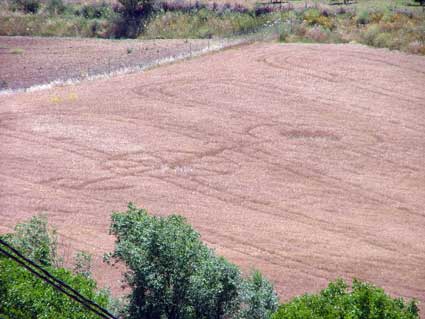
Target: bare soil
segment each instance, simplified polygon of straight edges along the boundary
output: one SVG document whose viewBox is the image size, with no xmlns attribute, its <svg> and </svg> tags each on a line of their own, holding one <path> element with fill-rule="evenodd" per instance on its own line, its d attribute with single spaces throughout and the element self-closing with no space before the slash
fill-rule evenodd
<svg viewBox="0 0 425 319">
<path fill-rule="evenodd" d="M 101 264 L 102 253 L 113 248 L 113 238 L 107 235 L 111 212 L 125 209 L 129 200 L 159 215 L 174 213 L 183 214 L 202 235 L 205 242 L 245 270 L 256 267 L 273 280 L 283 301 L 302 293 L 319 291 L 330 279 L 355 277 L 374 282 L 395 296 L 414 297 L 425 303 L 425 90 L 425 58 L 355 45 L 256 44 L 236 48 L 140 73 L 30 93 L 0 96 L 0 187 L 1 193 L 0 232 L 10 231 L 15 223 L 39 212 L 46 212 L 65 242 L 69 242 L 68 253 L 84 248 L 95 255 L 95 276 L 102 284 L 112 286 L 119 293 L 119 272 Z"/>
<path fill-rule="evenodd" d="M 58 80 L 77 79 L 99 74 L 112 72 L 120 69 L 144 65 L 163 58 L 177 56 L 200 50 L 214 44 L 214 40 L 187 40 L 183 39 L 169 40 L 115 40 L 68 38 L 18 37 L 0 37 L 0 90 L 26 88 L 36 85 L 45 84 Z"/>
</svg>

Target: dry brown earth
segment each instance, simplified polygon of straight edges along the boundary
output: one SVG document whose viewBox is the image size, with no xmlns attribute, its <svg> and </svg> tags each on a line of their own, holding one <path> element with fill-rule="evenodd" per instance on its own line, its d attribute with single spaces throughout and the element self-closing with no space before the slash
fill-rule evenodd
<svg viewBox="0 0 425 319">
<path fill-rule="evenodd" d="M 107 233 L 111 211 L 124 209 L 129 200 L 157 214 L 179 213 L 186 216 L 210 246 L 244 268 L 257 267 L 274 281 L 283 300 L 302 293 L 318 291 L 331 279 L 356 277 L 376 283 L 395 295 L 417 298 L 425 303 L 425 90 L 425 58 L 355 45 L 301 45 L 253 44 L 136 74 L 43 91 L 0 97 L 0 185 L 1 195 L 0 232 L 10 231 L 15 223 L 38 212 L 48 212 L 51 221 L 71 244 L 72 249 L 86 249 L 96 255 L 96 278 L 117 288 L 117 273 L 100 264 L 101 254 L 112 247 L 113 240 Z"/>
<path fill-rule="evenodd" d="M 124 68 L 128 68 L 145 65 L 161 59 L 193 53 L 218 43 L 217 41 L 209 40 L 182 39 L 160 40 L 114 40 L 70 38 L 17 37 L 0 36 L 0 89 L 12 89 L 25 88 L 58 80 L 76 79 L 99 74 L 112 72 Z"/>
</svg>

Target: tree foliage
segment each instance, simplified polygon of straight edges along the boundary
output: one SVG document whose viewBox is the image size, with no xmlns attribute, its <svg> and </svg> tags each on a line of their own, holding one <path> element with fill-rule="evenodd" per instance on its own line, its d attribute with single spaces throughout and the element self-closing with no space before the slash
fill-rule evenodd
<svg viewBox="0 0 425 319">
<path fill-rule="evenodd" d="M 98 317 L 67 296 L 56 290 L 14 261 L 0 255 L 0 318 L 11 319 L 51 318 L 60 319 L 94 319 Z M 82 275 L 74 275 L 68 270 L 56 267 L 57 261 L 57 239 L 56 232 L 48 226 L 46 216 L 35 216 L 28 221 L 16 225 L 14 233 L 3 235 L 2 239 L 6 241 L 28 258 L 36 262 L 53 275 L 69 285 L 86 297 L 105 307 L 109 302 L 109 295 L 105 292 L 98 292 L 94 281 Z"/>
<path fill-rule="evenodd" d="M 44 215 L 38 215 L 33 217 L 29 221 L 25 221 L 16 225 L 13 234 L 4 235 L 3 238 L 28 258 L 38 263 L 43 266 L 48 266 L 57 265 L 59 262 L 57 251 L 57 234 L 55 229 L 49 227 L 47 217 Z"/>
<path fill-rule="evenodd" d="M 154 9 L 154 0 L 118 0 L 122 6 L 121 11 L 121 15 L 120 20 L 116 22 L 122 30 L 122 35 L 127 37 L 134 38 L 138 36 L 142 30 L 144 24 L 151 15 Z"/>
<path fill-rule="evenodd" d="M 353 281 L 351 290 L 348 289 L 348 285 L 342 280 L 338 280 L 330 283 L 328 287 L 315 295 L 306 294 L 280 306 L 278 311 L 273 315 L 272 319 L 376 319 L 380 318 L 391 319 L 419 319 L 418 309 L 414 301 L 406 303 L 400 298 L 396 299 L 391 298 L 381 289 L 367 283 L 361 282 L 357 280 Z"/>
<path fill-rule="evenodd" d="M 15 0 L 13 1 L 12 1 L 18 10 L 20 10 L 27 14 L 35 14 L 39 11 L 41 4 L 39 0 Z"/>
<path fill-rule="evenodd" d="M 130 318 L 144 319 L 145 318 L 195 319 L 212 318 L 266 318 L 267 314 L 276 309 L 277 299 L 271 285 L 262 276 L 260 282 L 243 279 L 238 268 L 221 257 L 216 256 L 213 251 L 201 242 L 199 234 L 188 225 L 183 217 L 173 215 L 166 217 L 157 217 L 149 215 L 146 210 L 137 208 L 130 203 L 127 212 L 113 214 L 112 218 L 111 233 L 116 236 L 115 252 L 110 256 L 124 262 L 129 270 L 126 275 L 126 279 L 132 290 L 129 307 Z M 265 313 L 255 317 L 245 316 L 251 312 L 241 309 L 251 309 L 256 302 L 262 305 L 261 311 Z M 268 302 L 257 301 L 263 297 L 274 301 Z"/>
<path fill-rule="evenodd" d="M 244 284 L 245 286 L 243 290 L 244 294 L 242 299 L 244 300 L 242 309 L 240 311 L 240 318 L 259 319 L 269 319 L 278 306 L 278 297 L 271 283 L 257 270 L 252 272 L 251 276 L 247 278 Z"/>
<path fill-rule="evenodd" d="M 44 318 L 49 319 L 53 318 L 58 319 L 97 319 L 98 317 L 73 300 L 58 291 L 20 266 L 15 262 L 4 257 L 0 257 L 0 317 L 6 319 L 19 319 Z M 105 307 L 108 305 L 108 294 L 101 292 L 97 292 L 95 282 L 80 275 L 73 275 L 70 271 L 60 268 L 47 267 L 46 269 L 54 276 L 65 282 L 78 291 L 84 296 Z"/>
<path fill-rule="evenodd" d="M 74 266 L 73 270 L 74 274 L 78 274 L 83 276 L 87 278 L 91 278 L 92 274 L 91 270 L 92 266 L 92 256 L 88 252 L 82 251 L 78 251 L 74 259 Z"/>
</svg>

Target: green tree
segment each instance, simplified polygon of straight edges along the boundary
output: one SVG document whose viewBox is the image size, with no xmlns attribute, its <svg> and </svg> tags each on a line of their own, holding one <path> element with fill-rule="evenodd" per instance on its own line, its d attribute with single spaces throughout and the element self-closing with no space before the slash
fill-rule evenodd
<svg viewBox="0 0 425 319">
<path fill-rule="evenodd" d="M 376 319 L 380 318 L 391 319 L 419 319 L 418 309 L 414 300 L 406 303 L 400 298 L 394 299 L 390 297 L 381 289 L 367 283 L 361 282 L 357 280 L 353 281 L 351 290 L 348 289 L 348 285 L 342 280 L 338 280 L 329 284 L 329 286 L 318 294 L 308 294 L 298 297 L 287 303 L 280 306 L 278 310 L 272 317 L 272 319 Z"/>
<path fill-rule="evenodd" d="M 90 312 L 85 308 L 65 295 L 59 292 L 49 285 L 20 266 L 16 262 L 0 256 L 0 317 L 6 319 L 30 319 L 34 318 L 59 319 L 98 319 L 97 315 Z M 74 275 L 69 271 L 61 268 L 45 267 L 52 275 L 60 279 L 78 291 L 83 295 L 104 307 L 108 306 L 109 301 L 106 293 L 96 291 L 96 283 L 92 280 L 86 278 L 80 275 Z"/>
<path fill-rule="evenodd" d="M 239 315 L 243 318 L 256 319 L 265 319 L 270 318 L 273 313 L 278 309 L 278 298 L 272 284 L 256 269 L 245 281 L 243 299 L 243 306 Z"/>
<path fill-rule="evenodd" d="M 16 262 L 0 254 L 0 318 L 11 319 L 53 318 L 58 319 L 94 319 L 98 317 L 76 302 L 35 276 Z M 55 230 L 49 227 L 46 216 L 40 215 L 32 218 L 28 221 L 18 224 L 15 228 L 15 232 L 0 237 L 6 241 L 25 256 L 39 264 L 54 276 L 65 282 L 87 298 L 105 307 L 109 305 L 109 295 L 105 292 L 97 292 L 95 281 L 87 278 L 83 275 L 74 275 L 68 270 L 61 268 L 57 268 L 57 235 Z"/>
<path fill-rule="evenodd" d="M 166 217 L 157 217 L 149 215 L 146 210 L 137 208 L 130 203 L 127 211 L 122 213 L 114 213 L 112 216 L 111 233 L 116 236 L 115 251 L 108 257 L 125 262 L 129 270 L 124 277 L 132 289 L 129 305 L 130 318 L 142 319 L 146 318 L 157 319 L 163 318 L 176 319 L 180 318 L 189 319 L 249 318 L 250 311 L 241 312 L 242 308 L 251 309 L 256 301 L 264 313 L 252 318 L 267 318 L 267 313 L 276 309 L 273 302 L 258 300 L 265 296 L 270 297 L 266 292 L 270 292 L 275 296 L 273 290 L 259 274 L 246 281 L 242 278 L 238 268 L 221 257 L 216 256 L 213 251 L 201 242 L 199 234 L 188 225 L 183 217 L 173 215 Z M 243 299 L 248 294 L 250 298 Z"/>
<path fill-rule="evenodd" d="M 13 0 L 12 2 L 17 9 L 22 11 L 27 14 L 33 14 L 37 13 L 40 8 L 41 5 L 39 0 Z"/>
<path fill-rule="evenodd" d="M 73 270 L 74 274 L 79 274 L 87 278 L 90 278 L 92 274 L 91 272 L 92 264 L 92 257 L 90 253 L 83 251 L 78 251 L 74 259 L 74 268 Z"/>
<path fill-rule="evenodd" d="M 62 14 L 64 13 L 66 9 L 66 5 L 64 4 L 62 0 L 48 0 L 46 4 L 46 8 L 47 12 L 49 12 L 50 15 L 57 15 Z"/>
<path fill-rule="evenodd" d="M 4 235 L 3 238 L 28 258 L 44 266 L 50 266 L 55 265 L 57 266 L 60 261 L 57 252 L 57 233 L 55 229 L 48 226 L 47 216 L 43 215 L 39 215 L 31 218 L 29 221 L 25 221 L 16 225 L 13 234 Z"/>
<path fill-rule="evenodd" d="M 190 295 L 189 300 L 194 309 L 194 318 L 200 319 L 207 318 L 223 318 L 224 316 L 231 317 L 236 314 L 240 306 L 241 301 L 240 296 L 240 292 L 243 282 L 238 268 L 221 257 L 216 256 L 211 250 L 206 249 L 202 252 L 204 255 L 197 271 L 190 277 Z"/>
<path fill-rule="evenodd" d="M 118 22 L 119 26 L 123 29 L 122 32 L 126 36 L 132 38 L 137 37 L 142 30 L 144 24 L 151 15 L 153 11 L 154 7 L 154 0 L 118 0 L 122 7 L 121 14 L 121 18 Z"/>
</svg>

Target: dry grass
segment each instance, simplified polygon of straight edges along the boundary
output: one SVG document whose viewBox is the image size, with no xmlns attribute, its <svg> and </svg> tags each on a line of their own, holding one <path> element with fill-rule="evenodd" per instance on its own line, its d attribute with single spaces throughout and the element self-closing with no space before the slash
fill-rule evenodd
<svg viewBox="0 0 425 319">
<path fill-rule="evenodd" d="M 23 49 L 19 48 L 14 48 L 13 50 L 12 48 L 9 52 L 12 54 L 23 54 L 25 51 Z"/>
</svg>

